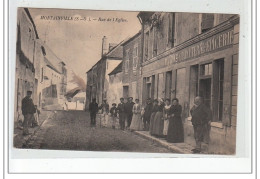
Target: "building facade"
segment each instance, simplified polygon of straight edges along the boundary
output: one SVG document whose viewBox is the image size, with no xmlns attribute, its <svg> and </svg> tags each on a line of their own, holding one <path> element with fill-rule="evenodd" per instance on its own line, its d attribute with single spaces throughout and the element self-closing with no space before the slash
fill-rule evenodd
<svg viewBox="0 0 260 179">
<path fill-rule="evenodd" d="M 208 152 L 219 153 L 226 153 L 231 154 L 235 153 L 236 141 L 236 116 L 237 94 L 238 58 L 239 16 L 235 15 L 211 14 L 177 13 L 159 13 L 141 12 L 137 15 L 142 25 L 142 42 L 143 46 L 142 65 L 142 78 L 143 82 L 142 97 L 144 101 L 148 96 L 154 99 L 159 98 L 178 98 L 183 110 L 182 116 L 184 125 L 185 142 L 194 145 L 193 130 L 191 120 L 190 110 L 193 105 L 194 98 L 199 95 L 203 97 L 205 102 L 211 109 L 213 113 L 213 119 L 211 131 L 211 144 Z"/>
<path fill-rule="evenodd" d="M 122 81 L 123 85 L 121 89 L 123 93 L 122 97 L 127 98 L 127 97 L 140 98 L 141 96 L 140 91 L 141 93 L 141 62 L 141 53 L 142 49 L 141 44 L 141 31 L 140 31 L 132 37 L 127 40 L 122 44 L 123 48 L 123 59 L 122 70 L 123 76 Z"/>
<path fill-rule="evenodd" d="M 117 65 L 118 67 L 119 63 L 121 63 L 123 56 L 123 51 L 122 42 L 116 45 L 112 44 L 111 43 L 108 47 L 107 44 L 107 38 L 103 36 L 102 43 L 102 56 L 100 60 L 86 73 L 87 75 L 86 99 L 86 109 L 88 109 L 88 107 L 93 98 L 96 98 L 98 104 L 102 103 L 104 99 L 107 99 L 107 95 L 110 88 L 109 77 L 109 73 L 111 73 Z"/>
<path fill-rule="evenodd" d="M 16 61 L 15 94 L 14 110 L 15 112 L 15 119 L 18 120 L 22 114 L 21 111 L 21 104 L 22 100 L 26 95 L 27 91 L 32 91 L 33 93 L 32 97 L 35 102 L 37 102 L 36 96 L 38 84 L 38 78 L 35 67 L 39 64 L 39 59 L 36 53 L 36 40 L 39 39 L 37 31 L 34 23 L 28 9 L 26 8 L 18 8 L 17 15 L 18 13 L 17 26 L 17 36 Z"/>
</svg>

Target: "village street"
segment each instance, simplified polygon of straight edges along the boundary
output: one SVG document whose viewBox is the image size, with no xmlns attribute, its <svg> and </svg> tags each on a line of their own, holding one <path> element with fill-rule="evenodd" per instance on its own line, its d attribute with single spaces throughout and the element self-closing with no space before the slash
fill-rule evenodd
<svg viewBox="0 0 260 179">
<path fill-rule="evenodd" d="M 140 152 L 163 153 L 167 153 L 171 152 L 171 151 L 149 140 L 143 138 L 129 131 L 120 131 L 122 130 L 100 127 L 97 120 L 97 128 L 90 127 L 90 118 L 88 112 L 80 111 L 47 111 L 50 117 L 46 119 L 40 128 L 28 142 L 25 148 L 55 149 L 60 150 L 73 150 L 96 151 L 129 151 Z"/>
</svg>

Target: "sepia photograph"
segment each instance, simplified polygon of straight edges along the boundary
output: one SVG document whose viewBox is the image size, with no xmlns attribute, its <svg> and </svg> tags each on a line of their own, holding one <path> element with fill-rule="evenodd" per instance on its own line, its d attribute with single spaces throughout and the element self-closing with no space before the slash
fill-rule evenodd
<svg viewBox="0 0 260 179">
<path fill-rule="evenodd" d="M 180 12 L 97 10 L 17 7 L 16 41 L 15 89 L 10 89 L 14 96 L 14 120 L 13 147 L 19 149 L 90 151 L 190 154 L 223 155 L 236 155 L 238 80 L 240 14 L 232 14 Z"/>
</svg>

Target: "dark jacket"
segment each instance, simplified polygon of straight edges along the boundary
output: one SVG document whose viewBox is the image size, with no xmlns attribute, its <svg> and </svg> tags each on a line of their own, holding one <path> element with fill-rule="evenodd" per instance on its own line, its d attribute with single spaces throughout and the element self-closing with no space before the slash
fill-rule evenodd
<svg viewBox="0 0 260 179">
<path fill-rule="evenodd" d="M 194 105 L 190 111 L 192 118 L 191 122 L 192 122 L 193 125 L 200 125 L 208 123 L 211 119 L 212 118 L 211 111 L 206 105 L 202 104 L 197 107 L 195 106 Z"/>
<path fill-rule="evenodd" d="M 152 113 L 153 105 L 152 103 L 149 103 L 145 106 L 144 110 L 145 110 L 144 114 L 144 118 L 150 119 L 151 113 Z"/>
<path fill-rule="evenodd" d="M 105 113 L 109 113 L 109 104 L 106 103 L 104 104 L 105 103 L 101 104 L 102 105 L 98 108 L 101 109 L 102 109 L 102 113 L 107 112 Z"/>
<path fill-rule="evenodd" d="M 89 105 L 89 109 L 90 113 L 95 114 L 98 112 L 98 104 L 95 102 L 91 102 Z"/>
<path fill-rule="evenodd" d="M 110 110 L 111 116 L 116 117 L 117 115 L 117 108 L 116 107 L 112 107 Z"/>
<path fill-rule="evenodd" d="M 120 114 L 125 113 L 126 109 L 125 111 L 125 103 L 119 103 L 117 109 L 118 113 Z"/>
<path fill-rule="evenodd" d="M 24 98 L 23 97 L 22 104 L 22 113 L 23 115 L 30 114 L 34 114 L 36 112 L 36 108 L 35 107 L 32 99 L 27 96 Z"/>
<path fill-rule="evenodd" d="M 126 113 L 130 115 L 133 114 L 133 110 L 132 112 L 133 108 L 133 107 L 135 103 L 133 102 L 127 102 L 125 105 Z"/>
</svg>

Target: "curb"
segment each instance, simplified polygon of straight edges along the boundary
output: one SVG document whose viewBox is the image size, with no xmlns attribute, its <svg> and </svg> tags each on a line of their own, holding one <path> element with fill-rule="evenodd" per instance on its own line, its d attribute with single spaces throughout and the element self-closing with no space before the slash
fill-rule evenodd
<svg viewBox="0 0 260 179">
<path fill-rule="evenodd" d="M 22 148 L 27 148 L 30 142 L 30 141 L 40 129 L 42 125 L 46 122 L 46 120 L 50 118 L 54 113 L 52 113 L 48 115 L 42 122 L 38 127 L 39 128 L 35 129 L 33 133 L 28 136 L 25 140 L 22 145 Z"/>
<path fill-rule="evenodd" d="M 133 131 L 133 133 L 139 136 L 152 141 L 172 151 L 173 152 L 177 152 L 183 154 L 192 154 L 192 152 L 190 150 L 181 148 L 173 144 L 171 144 L 158 138 L 143 133 L 138 131 Z"/>
</svg>

